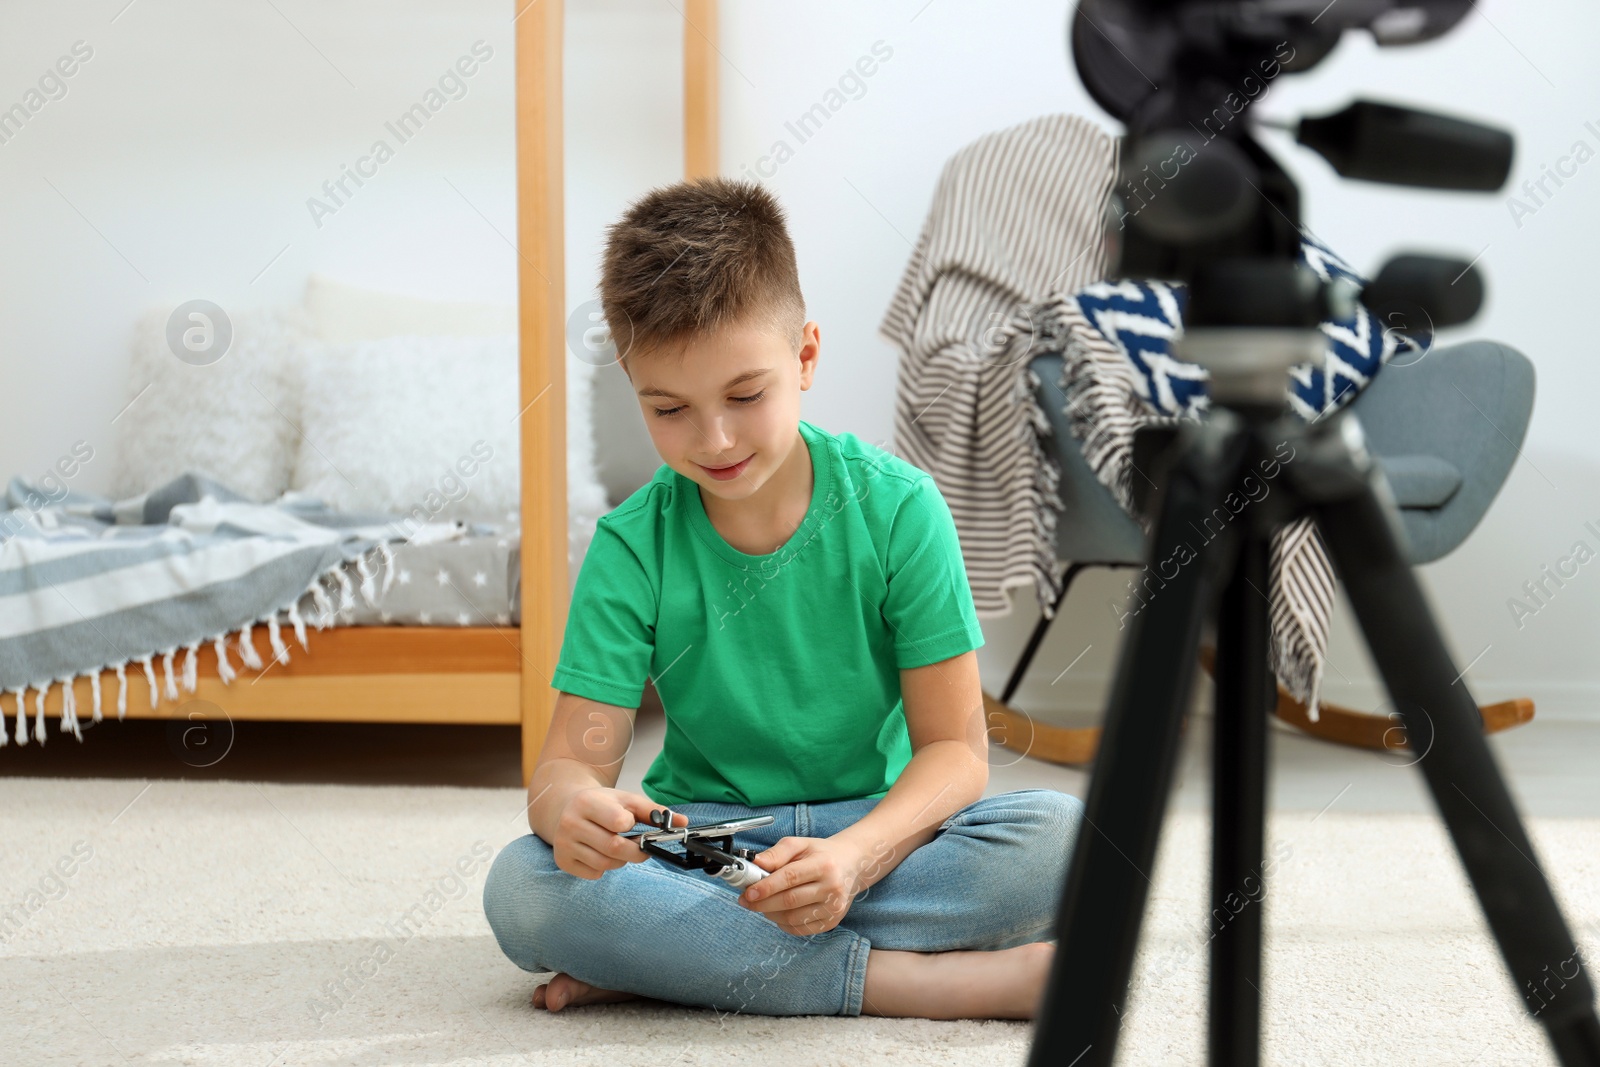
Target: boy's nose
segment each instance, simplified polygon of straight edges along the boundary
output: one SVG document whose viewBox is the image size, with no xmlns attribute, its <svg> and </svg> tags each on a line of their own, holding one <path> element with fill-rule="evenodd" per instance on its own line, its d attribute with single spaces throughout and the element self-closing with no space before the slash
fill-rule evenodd
<svg viewBox="0 0 1600 1067">
<path fill-rule="evenodd" d="M 732 454 L 733 439 L 725 432 L 721 418 L 714 418 L 707 421 L 702 427 L 704 438 L 703 443 L 714 463 L 727 460 Z"/>
</svg>

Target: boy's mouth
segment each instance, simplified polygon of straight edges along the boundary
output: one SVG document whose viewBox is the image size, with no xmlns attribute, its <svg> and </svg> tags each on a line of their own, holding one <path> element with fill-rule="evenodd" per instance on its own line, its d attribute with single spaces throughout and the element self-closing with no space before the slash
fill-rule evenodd
<svg viewBox="0 0 1600 1067">
<path fill-rule="evenodd" d="M 712 477 L 719 480 L 729 480 L 741 474 L 753 458 L 753 455 L 735 464 L 719 468 L 698 464 Z"/>
</svg>

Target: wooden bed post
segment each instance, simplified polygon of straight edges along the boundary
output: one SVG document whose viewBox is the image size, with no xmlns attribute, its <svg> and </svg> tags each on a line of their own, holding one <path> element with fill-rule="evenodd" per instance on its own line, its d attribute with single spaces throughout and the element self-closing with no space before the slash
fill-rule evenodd
<svg viewBox="0 0 1600 1067">
<path fill-rule="evenodd" d="M 562 69 L 563 7 L 561 0 L 515 0 L 517 224 L 519 259 L 521 502 L 521 559 L 520 590 L 522 775 L 525 786 L 531 777 L 551 721 L 556 693 L 548 684 L 557 662 L 569 602 L 566 434 Z"/>
<path fill-rule="evenodd" d="M 719 174 L 719 142 L 717 22 L 717 0 L 687 0 L 684 11 L 684 91 L 685 179 Z"/>
</svg>

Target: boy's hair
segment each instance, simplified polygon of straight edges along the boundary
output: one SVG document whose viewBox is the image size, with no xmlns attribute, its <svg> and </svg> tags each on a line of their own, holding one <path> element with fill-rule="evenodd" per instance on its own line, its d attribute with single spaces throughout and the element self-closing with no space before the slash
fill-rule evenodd
<svg viewBox="0 0 1600 1067">
<path fill-rule="evenodd" d="M 800 289 L 794 247 L 786 228 L 783 210 L 774 196 L 757 183 L 718 177 L 704 177 L 656 188 L 637 201 L 608 230 L 599 287 L 602 310 L 616 348 L 626 362 L 627 357 L 675 348 L 696 334 L 715 331 L 735 321 L 757 321 L 785 338 L 797 352 L 803 340 L 805 305 Z"/>
</svg>

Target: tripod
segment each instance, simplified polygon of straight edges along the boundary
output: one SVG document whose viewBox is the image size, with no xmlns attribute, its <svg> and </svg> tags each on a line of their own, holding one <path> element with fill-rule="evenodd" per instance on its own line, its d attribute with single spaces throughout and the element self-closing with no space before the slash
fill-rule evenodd
<svg viewBox="0 0 1600 1067">
<path fill-rule="evenodd" d="M 1277 693 L 1268 662 L 1270 541 L 1276 527 L 1308 513 L 1321 533 L 1414 752 L 1513 978 L 1564 1065 L 1600 1065 L 1600 1023 L 1594 1011 L 1594 991 L 1483 734 L 1477 704 L 1456 671 L 1404 551 L 1404 536 L 1388 484 L 1365 450 L 1358 420 L 1344 412 L 1306 425 L 1284 410 L 1284 379 L 1290 365 L 1317 357 L 1323 343 L 1314 329 L 1201 327 L 1184 334 L 1182 353 L 1211 370 L 1212 409 L 1200 423 L 1186 423 L 1161 457 L 1150 558 L 1179 564 L 1135 618 L 1121 654 L 1099 753 L 1057 920 L 1058 946 L 1028 1065 L 1107 1065 L 1112 1063 L 1166 800 L 1170 791 L 1204 620 L 1216 620 L 1212 906 L 1220 908 L 1263 870 L 1267 721 Z M 1245 906 L 1210 941 L 1209 1062 L 1250 1067 L 1259 1062 L 1262 908 Z M 1254 466 L 1286 442 L 1294 448 L 1273 491 L 1237 510 L 1223 506 Z M 1194 549 L 1195 533 L 1218 514 L 1232 517 L 1221 533 Z"/>
</svg>

